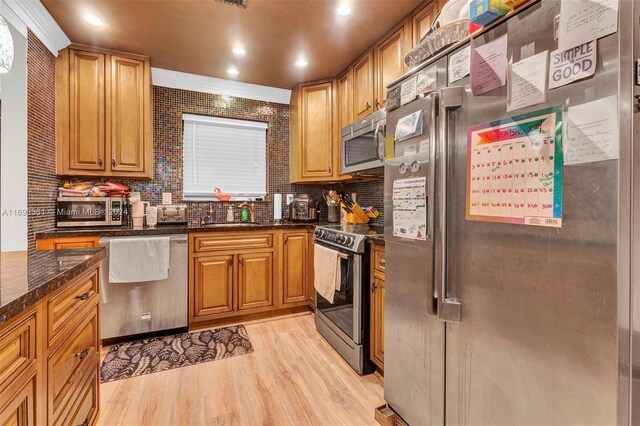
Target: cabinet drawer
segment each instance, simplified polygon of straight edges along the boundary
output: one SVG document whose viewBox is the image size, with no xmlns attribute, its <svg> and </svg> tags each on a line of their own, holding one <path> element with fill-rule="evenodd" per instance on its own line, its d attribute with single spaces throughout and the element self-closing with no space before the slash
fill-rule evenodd
<svg viewBox="0 0 640 426">
<path fill-rule="evenodd" d="M 215 235 L 199 237 L 195 238 L 194 250 L 197 252 L 202 252 L 224 250 L 256 249 L 269 248 L 273 247 L 273 234 L 253 234 L 244 232 L 236 234 Z"/>
<path fill-rule="evenodd" d="M 78 390 L 77 397 L 64 418 L 55 425 L 62 425 L 87 426 L 93 424 L 98 412 L 99 402 L 99 369 L 96 367 L 91 370 L 88 378 Z"/>
<path fill-rule="evenodd" d="M 373 253 L 373 266 L 376 271 L 383 273 L 385 272 L 385 256 L 384 247 L 375 247 Z"/>
<path fill-rule="evenodd" d="M 96 354 L 99 349 L 98 306 L 95 307 L 53 353 L 49 358 L 47 363 L 48 383 L 48 411 L 50 422 L 58 418 L 79 385 L 81 379 L 89 368 L 94 368 L 97 358 Z"/>
<path fill-rule="evenodd" d="M 0 335 L 0 390 L 5 389 L 9 386 L 10 382 L 36 361 L 36 313 L 34 310 L 30 315 L 18 321 L 6 330 Z"/>
<path fill-rule="evenodd" d="M 54 342 L 62 330 L 79 319 L 75 316 L 82 308 L 97 303 L 98 283 L 98 270 L 94 270 L 82 277 L 77 281 L 58 293 L 49 300 L 47 305 L 48 315 L 47 323 L 49 340 L 48 339 L 49 346 Z"/>
</svg>

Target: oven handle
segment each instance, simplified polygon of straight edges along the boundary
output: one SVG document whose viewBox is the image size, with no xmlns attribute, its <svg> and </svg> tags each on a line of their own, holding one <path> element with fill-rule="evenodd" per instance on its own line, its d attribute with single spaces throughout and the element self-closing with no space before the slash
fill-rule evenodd
<svg viewBox="0 0 640 426">
<path fill-rule="evenodd" d="M 382 160 L 380 156 L 380 135 L 383 133 L 380 131 L 383 126 L 382 122 L 378 123 L 375 129 L 374 136 L 373 140 L 376 157 L 377 160 Z"/>
</svg>

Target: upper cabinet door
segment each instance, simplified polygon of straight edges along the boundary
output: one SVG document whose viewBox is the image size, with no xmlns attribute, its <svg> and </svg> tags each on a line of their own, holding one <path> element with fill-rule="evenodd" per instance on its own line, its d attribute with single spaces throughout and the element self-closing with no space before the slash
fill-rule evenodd
<svg viewBox="0 0 640 426">
<path fill-rule="evenodd" d="M 404 74 L 404 27 L 401 27 L 375 47 L 376 68 L 376 90 L 375 109 L 378 110 L 385 106 L 387 99 L 387 86 Z"/>
<path fill-rule="evenodd" d="M 373 50 L 370 50 L 353 64 L 353 119 L 357 120 L 366 116 L 374 112 L 374 59 Z"/>
<path fill-rule="evenodd" d="M 338 124 L 340 129 L 350 125 L 353 121 L 353 72 L 350 67 L 347 71 L 337 78 L 337 91 L 338 113 Z"/>
<path fill-rule="evenodd" d="M 427 33 L 430 29 L 432 24 L 438 13 L 436 0 L 433 0 L 423 7 L 415 12 L 412 17 L 412 39 L 411 48 L 417 46 L 420 41 Z"/>
<path fill-rule="evenodd" d="M 149 137 L 146 133 L 149 125 L 146 113 L 150 107 L 144 104 L 149 100 L 149 90 L 145 70 L 145 61 L 136 59 L 112 55 L 111 59 L 110 80 L 110 94 L 108 98 L 109 130 L 109 138 L 111 142 L 111 170 L 115 172 L 143 172 L 145 168 L 145 140 Z"/>
<path fill-rule="evenodd" d="M 78 170 L 105 171 L 105 54 L 71 50 L 69 60 L 70 72 L 69 87 L 70 91 L 69 102 L 69 169 Z"/>
<path fill-rule="evenodd" d="M 331 82 L 302 87 L 301 92 L 301 136 L 300 145 L 301 175 L 302 179 L 325 178 L 333 177 L 333 149 L 332 84 Z"/>
</svg>

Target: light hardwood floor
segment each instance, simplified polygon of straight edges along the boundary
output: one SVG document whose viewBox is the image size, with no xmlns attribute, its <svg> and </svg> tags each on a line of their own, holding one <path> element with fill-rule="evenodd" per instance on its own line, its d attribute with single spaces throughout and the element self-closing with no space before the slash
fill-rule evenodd
<svg viewBox="0 0 640 426">
<path fill-rule="evenodd" d="M 109 383 L 101 385 L 101 412 L 98 425 L 170 425 L 174 426 L 201 425 L 375 425 L 374 408 L 383 404 L 383 385 L 377 375 L 359 376 L 351 368 L 315 330 L 313 314 L 305 314 L 296 316 L 247 324 L 246 328 L 254 348 L 251 354 Z"/>
</svg>

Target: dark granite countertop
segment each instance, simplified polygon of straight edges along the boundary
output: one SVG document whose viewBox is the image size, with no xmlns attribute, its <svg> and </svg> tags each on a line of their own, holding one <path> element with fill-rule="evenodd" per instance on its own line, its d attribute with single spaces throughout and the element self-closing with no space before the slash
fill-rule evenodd
<svg viewBox="0 0 640 426">
<path fill-rule="evenodd" d="M 80 275 L 99 262 L 105 255 L 105 248 L 88 248 L 86 249 L 74 249 L 54 251 L 16 252 L 4 252 L 0 254 L 0 325 L 6 322 L 51 293 Z"/>
<path fill-rule="evenodd" d="M 251 230 L 303 229 L 313 229 L 317 226 L 323 224 L 323 222 L 308 223 L 292 222 L 285 222 L 278 224 L 271 222 L 243 224 L 239 222 L 233 223 L 221 223 L 211 226 L 189 225 L 160 225 L 154 228 L 149 228 L 135 229 L 131 227 L 107 227 L 85 228 L 56 229 L 48 232 L 41 232 L 36 234 L 36 239 L 75 237 L 91 236 L 112 237 L 154 235 L 181 234 L 195 232 L 217 232 Z"/>
</svg>

